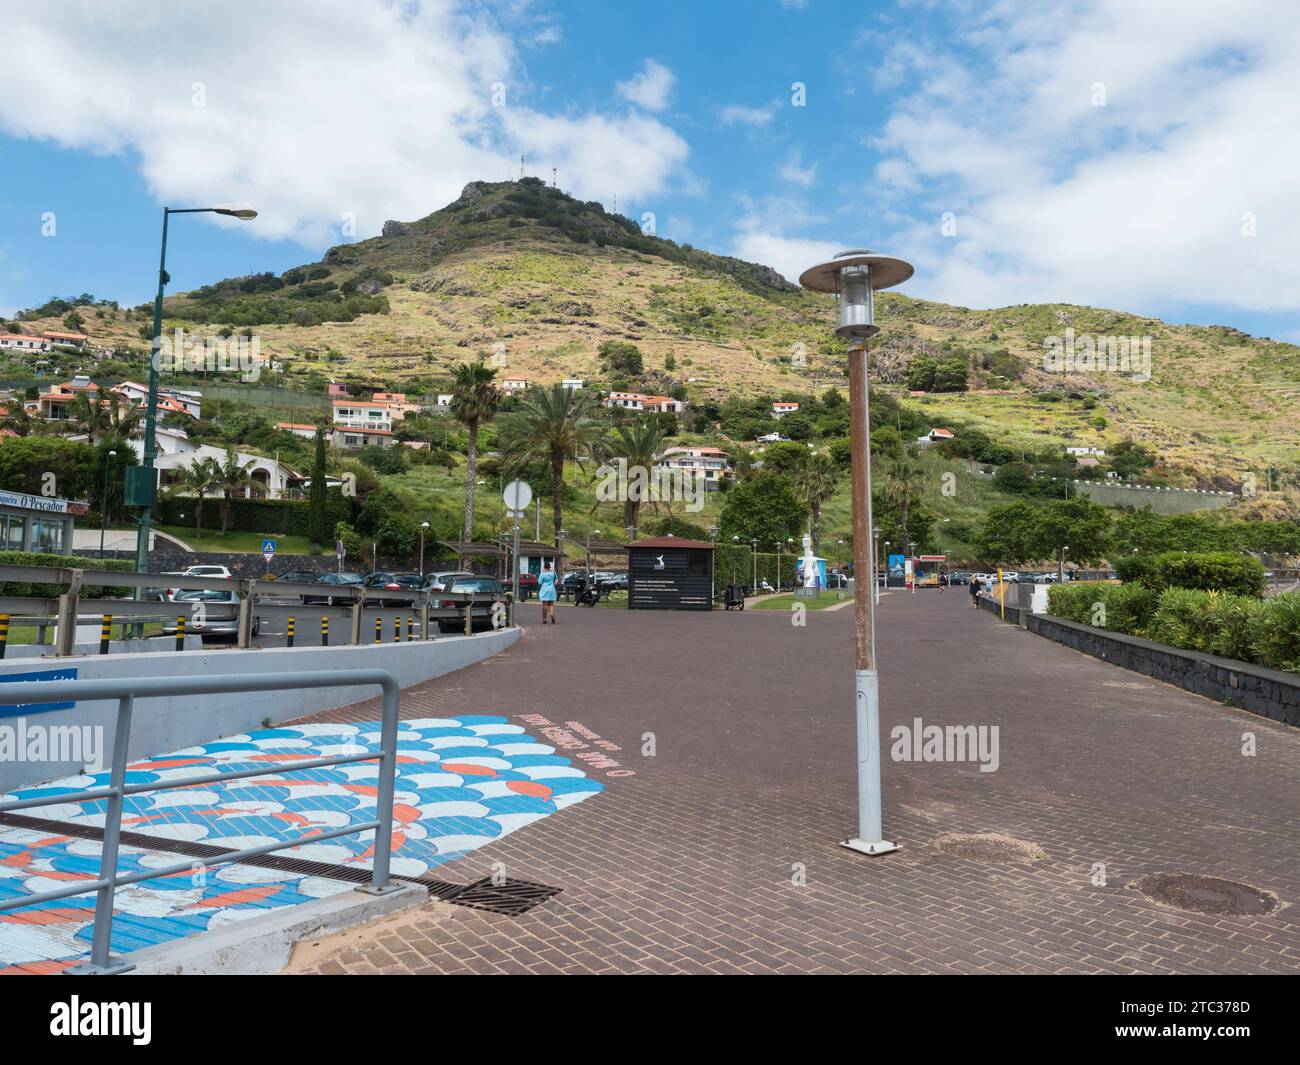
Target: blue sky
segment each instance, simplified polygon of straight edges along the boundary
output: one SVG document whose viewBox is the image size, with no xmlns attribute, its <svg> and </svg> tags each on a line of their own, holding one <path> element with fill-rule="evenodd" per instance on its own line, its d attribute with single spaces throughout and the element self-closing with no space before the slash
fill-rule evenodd
<svg viewBox="0 0 1300 1065">
<path fill-rule="evenodd" d="M 390 3 L 368 0 L 180 6 L 141 0 L 39 7 L 5 16 L 11 66 L 0 102 L 0 313 L 83 291 L 133 304 L 151 297 L 161 207 L 247 199 L 264 212 L 254 223 L 182 218 L 173 229 L 169 262 L 175 291 L 223 277 L 315 260 L 328 245 L 375 234 L 386 218 L 417 218 L 451 201 L 466 181 L 516 175 L 521 150 L 530 171 L 585 199 L 598 199 L 637 219 L 652 213 L 658 234 L 773 265 L 788 275 L 840 247 L 867 246 L 912 258 L 918 273 L 905 292 L 973 308 L 1042 301 L 1087 303 L 1300 341 L 1300 290 L 1293 256 L 1300 239 L 1294 192 L 1300 122 L 1300 30 L 1282 3 L 1096 0 L 1031 3 L 928 0 L 896 4 L 816 0 L 619 4 L 582 0 Z"/>
</svg>

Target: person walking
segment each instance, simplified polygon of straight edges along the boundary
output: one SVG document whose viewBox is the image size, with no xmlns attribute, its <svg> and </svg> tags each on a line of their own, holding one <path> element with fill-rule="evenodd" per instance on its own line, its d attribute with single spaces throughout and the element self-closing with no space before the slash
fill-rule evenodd
<svg viewBox="0 0 1300 1065">
<path fill-rule="evenodd" d="M 555 623 L 554 611 L 557 598 L 556 575 L 550 561 L 545 561 L 543 570 L 538 579 L 538 599 L 541 605 L 542 613 L 542 624 Z"/>
<path fill-rule="evenodd" d="M 978 600 L 981 581 L 974 576 L 972 576 L 969 587 L 973 607 L 979 608 Z"/>
</svg>

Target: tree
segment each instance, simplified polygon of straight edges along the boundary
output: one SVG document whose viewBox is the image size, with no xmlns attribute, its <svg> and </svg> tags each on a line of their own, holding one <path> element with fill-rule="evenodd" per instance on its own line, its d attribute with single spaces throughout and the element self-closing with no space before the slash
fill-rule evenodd
<svg viewBox="0 0 1300 1065">
<path fill-rule="evenodd" d="M 1017 500 L 1006 504 L 995 505 L 989 508 L 974 540 L 976 546 L 987 561 L 1018 564 L 1032 561 L 1038 557 L 1037 525 L 1039 506 L 1024 500 Z"/>
<path fill-rule="evenodd" d="M 89 443 L 94 446 L 98 434 L 109 429 L 111 425 L 108 410 L 101 402 L 97 392 L 80 392 L 73 398 L 68 415 L 68 419 L 79 433 L 85 434 Z"/>
<path fill-rule="evenodd" d="M 494 415 L 499 403 L 499 393 L 493 382 L 497 371 L 480 362 L 462 363 L 455 366 L 450 413 L 468 428 L 469 434 L 466 467 L 466 496 L 463 535 L 464 542 L 472 541 L 477 468 L 477 455 L 480 424 Z M 463 566 L 463 555 L 459 561 Z"/>
<path fill-rule="evenodd" d="M 654 421 L 640 420 L 630 426 L 619 425 L 605 450 L 605 458 L 624 459 L 630 478 L 632 469 L 639 468 L 644 471 L 645 480 L 631 481 L 624 504 L 624 524 L 635 530 L 639 524 L 639 514 L 642 503 L 646 501 L 641 491 L 631 491 L 633 484 L 648 484 L 648 478 L 663 440 L 663 431 Z M 652 501 L 658 510 L 658 499 Z"/>
<path fill-rule="evenodd" d="M 325 428 L 323 423 L 317 426 L 314 444 L 314 453 L 309 494 L 308 517 L 308 535 L 313 544 L 324 545 L 327 532 L 326 504 L 327 494 L 327 482 Z"/>
<path fill-rule="evenodd" d="M 603 450 L 602 429 L 590 414 L 591 399 L 586 391 L 577 391 L 555 384 L 549 388 L 533 387 L 521 402 L 518 411 L 507 418 L 500 435 L 501 448 L 517 466 L 544 460 L 549 465 L 551 474 L 553 520 L 557 547 L 562 524 L 563 477 L 565 461 Z"/>
<path fill-rule="evenodd" d="M 3 417 L 0 417 L 0 427 L 8 429 L 20 437 L 25 437 L 38 428 L 38 423 L 27 410 L 24 402 L 19 398 L 15 397 L 5 406 Z"/>
<path fill-rule="evenodd" d="M 816 453 L 808 456 L 803 468 L 796 476 L 796 482 L 808 506 L 810 515 L 809 530 L 814 552 L 819 549 L 821 530 L 821 509 L 824 502 L 834 494 L 838 477 L 838 471 L 831 457 L 823 453 Z"/>
<path fill-rule="evenodd" d="M 897 506 L 899 512 L 903 539 L 903 547 L 909 554 L 912 540 L 908 527 L 909 511 L 913 502 L 920 494 L 923 488 L 926 476 L 924 468 L 916 461 L 906 455 L 893 461 L 886 468 L 882 491 L 883 496 Z"/>
<path fill-rule="evenodd" d="M 1069 546 L 1068 559 L 1084 564 L 1097 564 L 1106 556 L 1111 544 L 1111 518 L 1106 508 L 1086 498 L 1077 497 L 1069 499 L 1049 501 L 1040 508 L 1034 539 L 1035 558 L 1057 558 L 1062 547 Z"/>
<path fill-rule="evenodd" d="M 223 536 L 227 534 L 232 501 L 236 494 L 243 491 L 252 483 L 251 470 L 252 463 L 245 464 L 241 463 L 237 452 L 231 450 L 227 452 L 225 461 L 219 466 L 218 485 L 222 495 L 219 507 L 222 525 L 221 532 Z"/>
<path fill-rule="evenodd" d="M 719 519 L 719 540 L 725 542 L 737 534 L 744 542 L 758 538 L 761 547 L 769 547 L 776 540 L 785 540 L 802 533 L 808 510 L 800 498 L 791 479 L 764 469 L 738 484 L 729 492 Z"/>
<path fill-rule="evenodd" d="M 599 346 L 598 353 L 603 372 L 612 376 L 640 377 L 643 372 L 643 359 L 639 348 L 630 342 L 613 340 L 607 340 Z"/>
<path fill-rule="evenodd" d="M 809 450 L 806 444 L 790 441 L 784 441 L 771 444 L 765 446 L 761 455 L 763 468 L 782 475 L 797 477 L 807 464 L 809 459 Z"/>
<path fill-rule="evenodd" d="M 164 489 L 164 495 L 169 498 L 179 495 L 189 495 L 195 497 L 196 538 L 202 538 L 202 513 L 206 496 L 221 489 L 223 480 L 223 471 L 221 465 L 214 457 L 198 458 L 188 467 L 182 469 L 177 478 Z"/>
</svg>

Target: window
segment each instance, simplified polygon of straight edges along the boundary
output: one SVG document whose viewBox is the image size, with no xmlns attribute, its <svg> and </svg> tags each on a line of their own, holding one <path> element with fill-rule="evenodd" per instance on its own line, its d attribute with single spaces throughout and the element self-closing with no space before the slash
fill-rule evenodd
<svg viewBox="0 0 1300 1065">
<path fill-rule="evenodd" d="M 25 519 L 20 517 L 5 517 L 4 522 L 4 545 L 7 550 L 23 550 L 26 523 Z"/>
<path fill-rule="evenodd" d="M 61 519 L 35 518 L 32 524 L 32 550 L 45 553 L 63 553 L 65 522 Z"/>
</svg>

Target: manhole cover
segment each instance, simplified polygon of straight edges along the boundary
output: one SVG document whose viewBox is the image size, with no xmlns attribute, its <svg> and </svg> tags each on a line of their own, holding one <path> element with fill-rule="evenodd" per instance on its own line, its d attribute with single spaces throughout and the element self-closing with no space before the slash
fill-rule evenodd
<svg viewBox="0 0 1300 1065">
<path fill-rule="evenodd" d="M 1208 915 L 1258 916 L 1272 912 L 1277 907 L 1277 899 L 1272 895 L 1249 885 L 1208 876 L 1177 873 L 1160 873 L 1143 876 L 1133 885 L 1142 893 L 1154 901 L 1186 910 Z"/>
<path fill-rule="evenodd" d="M 954 833 L 938 837 L 935 845 L 943 852 L 952 856 L 988 863 L 1004 863 L 1009 862 L 1028 863 L 1045 858 L 1044 852 L 1035 844 L 998 833 L 984 833 L 970 834 Z"/>
</svg>

